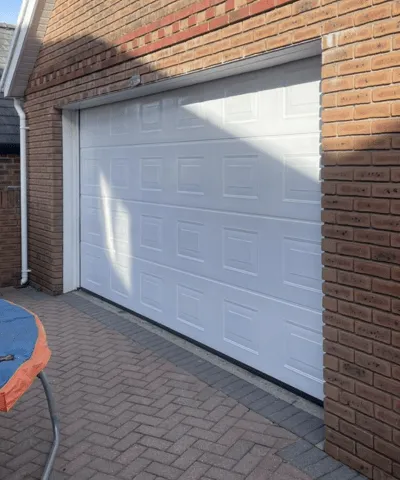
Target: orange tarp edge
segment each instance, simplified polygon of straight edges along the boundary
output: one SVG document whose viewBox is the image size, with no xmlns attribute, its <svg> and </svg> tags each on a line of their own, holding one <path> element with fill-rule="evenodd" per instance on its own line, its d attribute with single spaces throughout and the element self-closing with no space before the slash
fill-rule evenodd
<svg viewBox="0 0 400 480">
<path fill-rule="evenodd" d="M 33 351 L 31 357 L 20 366 L 9 380 L 0 390 L 0 411 L 6 412 L 10 410 L 21 396 L 28 390 L 37 376 L 46 366 L 51 356 L 51 352 L 47 344 L 46 334 L 43 326 L 39 318 L 34 314 L 25 309 L 34 316 L 38 331 L 38 337 Z"/>
</svg>

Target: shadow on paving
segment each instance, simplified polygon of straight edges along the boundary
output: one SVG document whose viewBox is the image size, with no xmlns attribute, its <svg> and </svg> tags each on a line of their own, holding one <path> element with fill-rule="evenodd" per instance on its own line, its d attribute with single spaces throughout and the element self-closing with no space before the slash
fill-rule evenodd
<svg viewBox="0 0 400 480">
<path fill-rule="evenodd" d="M 54 479 L 194 479 L 250 479 L 295 480 L 360 478 L 358 474 L 332 459 L 311 443 L 290 432 L 297 428 L 314 431 L 321 426 L 321 421 L 291 406 L 132 322 L 77 294 L 70 294 L 55 298 L 30 289 L 18 290 L 3 291 L 4 297 L 37 313 L 45 325 L 53 354 L 47 373 L 51 379 L 61 419 L 62 438 L 54 475 Z M 51 440 L 51 428 L 44 396 L 40 385 L 38 381 L 10 413 L 1 415 L 0 442 L 0 477 L 10 479 L 39 478 Z M 278 426 L 269 419 L 280 419 L 281 425 L 291 420 L 287 429 Z"/>
</svg>

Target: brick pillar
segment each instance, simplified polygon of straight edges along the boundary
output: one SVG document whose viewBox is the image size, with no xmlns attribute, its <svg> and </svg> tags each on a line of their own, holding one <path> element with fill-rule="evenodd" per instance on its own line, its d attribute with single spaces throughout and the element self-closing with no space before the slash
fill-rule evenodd
<svg viewBox="0 0 400 480">
<path fill-rule="evenodd" d="M 62 293 L 62 247 L 63 243 L 62 226 L 62 134 L 61 111 L 51 106 L 52 102 L 45 103 L 39 112 L 32 113 L 28 100 L 25 105 L 29 127 L 28 136 L 28 207 L 29 253 L 30 283 L 41 288 L 50 293 L 55 294 Z"/>
<path fill-rule="evenodd" d="M 354 27 L 340 32 L 326 34 L 323 39 L 322 95 L 323 195 L 323 225 L 324 331 L 326 451 L 370 478 L 380 480 L 400 477 L 400 248 L 400 116 L 400 68 L 400 53 L 399 22 L 400 2 L 379 2 L 375 7 L 369 2 L 342 1 L 338 5 L 339 9 L 349 8 L 345 17 Z M 358 12 L 364 3 L 371 7 Z"/>
</svg>

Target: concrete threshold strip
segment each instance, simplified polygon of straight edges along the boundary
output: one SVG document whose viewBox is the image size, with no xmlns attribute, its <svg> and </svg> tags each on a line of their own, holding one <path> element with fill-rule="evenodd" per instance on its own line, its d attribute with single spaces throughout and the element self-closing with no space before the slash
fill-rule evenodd
<svg viewBox="0 0 400 480">
<path fill-rule="evenodd" d="M 313 479 L 330 480 L 364 480 L 364 476 L 328 456 L 323 450 L 325 431 L 323 419 L 323 408 L 256 375 L 190 342 L 109 303 L 82 291 L 62 295 L 62 300 L 80 311 L 91 316 L 108 327 L 130 338 L 144 347 L 149 349 L 213 387 L 221 391 L 257 413 L 299 437 L 297 441 L 278 452 L 282 459 L 307 474 Z"/>
</svg>

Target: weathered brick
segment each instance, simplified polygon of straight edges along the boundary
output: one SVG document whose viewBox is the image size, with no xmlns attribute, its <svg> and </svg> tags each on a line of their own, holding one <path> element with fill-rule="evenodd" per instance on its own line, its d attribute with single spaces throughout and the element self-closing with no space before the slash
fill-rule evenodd
<svg viewBox="0 0 400 480">
<path fill-rule="evenodd" d="M 339 430 L 339 418 L 336 416 L 327 412 L 325 408 L 324 418 L 326 427 L 327 426 L 334 430 Z M 335 403 L 336 405 L 336 402 L 332 402 Z"/>
<path fill-rule="evenodd" d="M 371 103 L 363 105 L 356 105 L 354 109 L 354 119 L 361 119 L 382 118 L 387 118 L 390 114 L 390 108 L 391 108 L 389 103 L 379 103 L 377 104 Z"/>
<path fill-rule="evenodd" d="M 375 437 L 374 448 L 375 446 L 376 452 L 377 451 L 390 458 L 394 460 L 398 460 L 398 447 L 378 437 Z"/>
<path fill-rule="evenodd" d="M 337 242 L 337 253 L 342 255 L 346 255 L 356 257 L 368 259 L 371 257 L 371 247 L 368 245 L 352 242 Z M 353 234 L 353 229 L 352 232 Z"/>
<path fill-rule="evenodd" d="M 389 232 L 386 232 L 374 230 L 356 229 L 354 232 L 354 240 L 360 242 L 381 245 L 389 245 L 391 236 L 390 236 Z"/>
<path fill-rule="evenodd" d="M 341 15 L 351 12 L 356 11 L 360 9 L 368 7 L 372 5 L 372 0 L 343 0 L 339 6 L 338 13 Z"/>
<path fill-rule="evenodd" d="M 375 406 L 375 417 L 382 422 L 384 422 L 388 425 L 390 426 L 394 426 L 396 428 L 400 428 L 400 415 L 397 414 L 390 410 L 384 408 L 380 406 Z"/>
<path fill-rule="evenodd" d="M 372 313 L 370 308 L 355 304 L 351 302 L 339 301 L 338 306 L 338 310 L 341 314 L 367 321 L 371 321 Z M 352 331 L 354 328 L 354 322 L 351 323 Z M 347 330 L 351 330 L 348 327 Z"/>
<path fill-rule="evenodd" d="M 354 359 L 354 351 L 350 348 L 346 346 L 341 345 L 338 343 L 334 341 L 330 341 L 326 339 L 324 339 L 323 347 L 325 352 L 329 354 L 346 360 L 353 361 Z"/>
<path fill-rule="evenodd" d="M 389 278 L 391 274 L 390 271 L 390 266 L 376 262 L 356 259 L 354 262 L 354 271 L 357 272 L 374 277 Z M 381 240 L 381 242 L 374 242 L 379 243 L 384 242 L 385 236 Z"/>
<path fill-rule="evenodd" d="M 340 315 L 334 312 L 324 311 L 323 314 L 323 319 L 326 324 L 346 330 L 350 331 L 354 331 L 354 320 L 343 315 Z M 347 302 L 342 302 L 345 304 L 344 311 L 346 308 Z M 340 312 L 340 306 L 339 309 Z M 343 305 L 342 308 L 343 309 Z"/>
<path fill-rule="evenodd" d="M 359 274 L 351 272 L 343 272 L 339 271 L 337 277 L 337 282 L 341 284 L 353 287 L 370 290 L 372 282 L 369 276 Z"/>
<path fill-rule="evenodd" d="M 333 385 L 345 390 L 353 393 L 355 389 L 355 384 L 354 380 L 347 377 L 336 372 L 326 369 L 325 368 L 324 375 L 325 381 Z"/>
<path fill-rule="evenodd" d="M 355 301 L 360 304 L 376 308 L 383 310 L 390 311 L 391 305 L 390 299 L 387 296 L 375 294 L 375 293 L 364 291 L 355 291 L 354 294 Z"/>
<path fill-rule="evenodd" d="M 338 71 L 339 75 L 347 75 L 359 73 L 364 72 L 369 72 L 371 69 L 371 59 L 366 57 L 362 58 L 357 58 L 353 60 L 349 60 L 342 62 L 338 63 Z M 361 57 L 364 56 L 360 54 L 355 56 Z"/>
<path fill-rule="evenodd" d="M 371 247 L 371 259 L 381 262 L 400 264 L 400 254 L 397 249 L 392 248 L 380 247 Z"/>
<path fill-rule="evenodd" d="M 375 56 L 372 61 L 372 70 L 377 70 L 391 67 L 400 65 L 400 63 L 397 52 L 393 52 Z"/>
<path fill-rule="evenodd" d="M 334 400 L 338 401 L 339 399 L 339 394 L 340 390 L 336 387 L 327 383 L 324 383 L 324 393 L 326 396 L 327 397 L 331 398 Z"/>
<path fill-rule="evenodd" d="M 390 208 L 389 200 L 383 199 L 370 199 L 358 198 L 354 200 L 354 209 L 358 211 L 365 212 L 388 213 Z"/>
<path fill-rule="evenodd" d="M 381 455 L 375 451 L 362 445 L 357 445 L 357 456 L 366 461 L 383 469 L 387 472 L 391 472 L 392 462 L 385 456 Z"/>
<path fill-rule="evenodd" d="M 353 298 L 353 289 L 333 283 L 328 282 L 324 282 L 323 286 L 323 290 L 326 295 L 329 295 L 334 297 L 343 299 L 348 300 L 352 300 Z"/>
<path fill-rule="evenodd" d="M 369 370 L 371 370 L 382 374 L 383 375 L 390 376 L 391 372 L 391 366 L 390 362 L 377 358 L 372 355 L 367 355 L 363 353 L 359 352 L 355 352 L 355 363 L 364 367 Z"/>
<path fill-rule="evenodd" d="M 339 369 L 340 373 L 347 375 L 370 385 L 372 385 L 373 381 L 373 375 L 370 371 L 351 362 L 341 361 L 339 363 L 340 367 Z"/>
<path fill-rule="evenodd" d="M 377 279 L 373 279 L 373 291 L 387 295 L 390 295 L 395 297 L 399 297 L 400 295 L 400 285 L 396 282 L 394 282 L 382 279 L 379 279 L 375 278 Z"/>
<path fill-rule="evenodd" d="M 397 100 L 399 97 L 400 90 L 400 86 L 395 85 L 393 86 L 381 87 L 374 89 L 374 91 L 372 97 L 373 101 L 379 102 L 383 101 L 392 100 Z"/>
<path fill-rule="evenodd" d="M 362 443 L 367 446 L 372 447 L 374 442 L 373 443 L 374 436 L 370 433 L 361 428 L 358 427 L 343 420 L 340 420 L 340 432 L 353 439 L 357 441 Z"/>
<path fill-rule="evenodd" d="M 322 204 L 323 208 L 329 209 L 344 210 L 352 210 L 353 208 L 353 199 L 351 198 L 343 197 L 332 195 L 325 195 L 322 200 Z"/>
<path fill-rule="evenodd" d="M 360 472 L 364 475 L 368 477 L 372 477 L 372 465 L 369 463 L 339 448 L 338 456 L 339 460 L 340 460 L 351 467 Z"/>
<path fill-rule="evenodd" d="M 322 232 L 325 237 L 333 238 L 351 240 L 353 237 L 353 231 L 351 227 L 337 226 L 324 225 L 322 229 Z"/>
<path fill-rule="evenodd" d="M 355 453 L 355 442 L 347 436 L 344 435 L 336 431 L 329 428 L 327 428 L 326 431 L 326 441 L 331 442 L 353 453 Z"/>
<path fill-rule="evenodd" d="M 390 343 L 391 333 L 389 329 L 379 327 L 375 325 L 357 321 L 355 324 L 355 333 L 359 335 L 367 337 L 372 339 L 378 341 L 385 343 Z"/>
<path fill-rule="evenodd" d="M 391 393 L 399 397 L 400 397 L 400 383 L 395 380 L 385 377 L 376 374 L 374 377 L 374 385 L 380 389 L 389 393 Z"/>
<path fill-rule="evenodd" d="M 324 325 L 323 328 L 323 333 L 324 339 L 329 340 L 335 342 L 337 342 L 338 336 L 338 331 L 336 328 L 328 326 L 329 325 Z"/>
<path fill-rule="evenodd" d="M 400 364 L 400 350 L 396 348 L 386 345 L 375 343 L 374 346 L 374 353 L 377 357 L 382 358 L 394 363 L 399 364 Z"/>
<path fill-rule="evenodd" d="M 379 311 L 373 311 L 373 322 L 379 325 L 386 327 L 390 329 L 400 330 L 400 316 L 385 312 Z"/>
<path fill-rule="evenodd" d="M 368 213 L 350 212 L 338 212 L 336 215 L 336 220 L 339 225 L 344 225 L 364 227 L 370 227 L 370 216 Z"/>
<path fill-rule="evenodd" d="M 387 408 L 391 408 L 392 403 L 391 396 L 387 393 L 377 389 L 377 388 L 373 387 L 357 382 L 355 385 L 355 393 L 360 396 L 376 404 L 383 406 Z"/>
<path fill-rule="evenodd" d="M 367 415 L 372 416 L 374 415 L 374 404 L 371 402 L 357 395 L 352 394 L 348 392 L 340 392 L 340 402 L 345 405 L 347 405 L 353 409 L 357 411 L 361 412 Z"/>
<path fill-rule="evenodd" d="M 352 152 L 330 152 L 331 154 L 336 153 L 336 163 L 339 165 L 371 165 L 371 152 L 365 151 L 354 151 Z"/>
<path fill-rule="evenodd" d="M 369 197 L 371 194 L 371 185 L 360 183 L 350 182 L 352 183 L 339 183 L 337 186 L 337 194 L 342 195 L 360 197 Z M 400 194 L 399 197 L 400 199 Z"/>
<path fill-rule="evenodd" d="M 333 414 L 341 418 L 346 420 L 351 423 L 355 423 L 356 417 L 355 411 L 351 408 L 347 407 L 327 398 L 325 401 L 324 406 L 327 412 L 331 412 Z"/>
<path fill-rule="evenodd" d="M 371 102 L 372 96 L 371 91 L 367 89 L 363 90 L 355 90 L 347 92 L 339 93 L 337 100 L 338 106 L 352 105 L 361 104 L 367 104 Z"/>
<path fill-rule="evenodd" d="M 323 361 L 323 364 L 325 368 L 330 368 L 331 370 L 335 370 L 338 371 L 339 369 L 339 360 L 331 355 L 329 355 L 326 353 L 325 353 Z"/>
<path fill-rule="evenodd" d="M 356 76 L 355 81 L 355 88 L 361 88 L 389 84 L 392 82 L 392 70 L 381 70 L 368 73 L 364 73 Z M 371 108 L 371 118 L 375 116 L 373 108 Z M 355 115 L 357 110 L 365 107 L 361 106 L 355 108 Z M 380 110 L 383 114 L 384 111 L 385 110 Z M 379 109 L 378 110 L 375 112 L 379 112 Z M 384 104 L 380 106 L 384 106 Z M 370 106 L 373 107 L 373 105 Z M 357 116 L 354 117 L 357 118 Z"/>
</svg>

